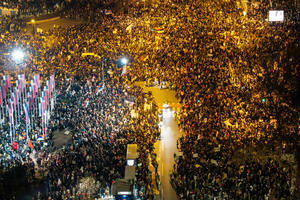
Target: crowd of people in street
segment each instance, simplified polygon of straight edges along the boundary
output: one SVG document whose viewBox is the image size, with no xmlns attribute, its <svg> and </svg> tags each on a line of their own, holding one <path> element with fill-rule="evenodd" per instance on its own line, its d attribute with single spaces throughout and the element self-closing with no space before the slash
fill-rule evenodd
<svg viewBox="0 0 300 200">
<path fill-rule="evenodd" d="M 14 182 L 19 177 L 15 175 L 19 168 L 31 172 L 22 175 L 26 178 L 25 182 L 18 180 L 17 182 L 25 185 L 29 179 L 34 179 L 35 173 L 34 168 L 45 169 L 47 174 L 47 194 L 38 193 L 36 198 L 69 199 L 95 195 L 99 191 L 93 191 L 93 194 L 87 194 L 91 191 L 84 191 L 80 183 L 83 178 L 89 176 L 93 177 L 99 190 L 104 190 L 104 194 L 108 192 L 113 181 L 124 176 L 126 144 L 136 142 L 139 146 L 139 153 L 136 177 L 137 181 L 138 195 L 146 199 L 152 198 L 153 192 L 151 176 L 148 168 L 149 162 L 148 158 L 154 149 L 153 145 L 159 135 L 157 109 L 154 105 L 150 110 L 144 110 L 145 101 L 149 104 L 153 104 L 151 94 L 144 94 L 141 89 L 123 83 L 120 75 L 122 70 L 117 67 L 111 69 L 114 73 L 111 77 L 105 73 L 105 81 L 102 81 L 101 61 L 91 57 L 81 57 L 84 48 L 88 48 L 85 35 L 90 26 L 82 25 L 67 29 L 57 28 L 44 35 L 36 35 L 35 37 L 5 33 L 3 40 L 3 48 L 15 47 L 27 50 L 27 59 L 24 64 L 26 74 L 40 73 L 42 83 L 51 74 L 55 74 L 55 78 L 58 89 L 56 106 L 51 116 L 51 122 L 49 135 L 45 142 L 38 141 L 36 137 L 30 137 L 35 149 L 28 148 L 25 152 L 15 151 L 10 147 L 8 132 L 2 134 L 0 151 L 3 158 L 2 163 L 3 182 Z M 72 130 L 73 143 L 60 152 L 52 154 L 49 150 L 53 145 L 51 141 L 53 130 L 68 128 Z M 1 185 L 1 190 L 8 199 L 14 196 L 14 184 Z M 115 57 L 110 57 L 108 53 L 104 65 L 105 70 L 109 70 L 109 66 L 119 65 L 109 60 L 118 59 Z M 13 67 L 13 62 L 8 58 L 4 73 L 10 71 Z M 139 113 L 137 118 L 131 118 L 129 107 Z M 12 153 L 15 160 L 7 160 L 6 155 Z M 97 53 L 105 57 L 105 51 Z M 39 131 L 39 121 L 36 121 L 36 127 Z M 83 38 L 80 40 L 76 39 L 75 35 Z M 33 160 L 37 162 L 35 167 Z M 54 43 L 49 44 L 48 40 Z M 45 147 L 44 143 L 49 143 Z M 31 152 L 33 156 L 29 156 Z"/>
<path fill-rule="evenodd" d="M 9 32 L 20 32 L 21 29 L 25 27 L 25 22 L 16 16 L 0 16 L 0 33 Z"/>
<path fill-rule="evenodd" d="M 12 176 L 16 177 L 15 169 L 25 169 L 27 177 L 34 177 L 34 159 L 40 160 L 38 166 L 46 171 L 47 193 L 38 195 L 37 199 L 75 199 L 92 196 L 96 190 L 102 190 L 107 193 L 113 181 L 124 176 L 126 144 L 137 143 L 139 153 L 136 178 L 139 196 L 144 199 L 154 199 L 152 181 L 149 169 L 149 155 L 153 155 L 154 143 L 159 137 L 157 109 L 150 94 L 143 93 L 141 89 L 131 84 L 136 80 L 166 82 L 175 90 L 182 107 L 177 116 L 179 126 L 183 133 L 178 146 L 183 155 L 178 157 L 171 178 L 172 183 L 178 195 L 182 199 L 285 199 L 295 199 L 296 191 L 294 171 L 277 160 L 269 159 L 265 163 L 245 158 L 243 161 L 233 162 L 236 152 L 247 147 L 260 148 L 264 145 L 271 145 L 278 140 L 293 145 L 298 137 L 297 87 L 299 63 L 295 49 L 299 48 L 299 34 L 291 23 L 288 30 L 283 26 L 274 26 L 264 20 L 267 13 L 260 13 L 259 9 L 248 9 L 246 15 L 235 1 L 220 1 L 214 0 L 186 2 L 182 1 L 156 2 L 146 7 L 130 7 L 128 15 L 114 16 L 96 11 L 84 12 L 86 8 L 71 10 L 69 17 L 83 14 L 93 19 L 88 23 L 67 28 L 58 28 L 33 36 L 5 33 L 2 42 L 4 48 L 16 46 L 27 50 L 26 74 L 40 73 L 42 82 L 54 73 L 58 89 L 56 106 L 52 114 L 48 144 L 45 148 L 43 143 L 33 140 L 35 156 L 30 158 L 31 148 L 14 161 L 1 160 L 3 177 L 1 181 L 5 182 Z M 57 129 L 71 128 L 72 142 L 64 149 L 55 153 L 47 151 L 51 141 L 52 133 Z M 81 180 L 91 176 L 95 186 L 95 191 L 84 189 Z M 6 134 L 2 134 L 0 150 L 2 155 L 7 149 L 3 147 L 8 144 Z M 127 56 L 131 62 L 129 67 L 125 68 L 118 61 L 123 56 Z M 13 194 L 11 185 L 1 185 L 3 191 L 8 188 L 8 193 Z M 101 56 L 101 59 L 94 56 L 81 56 L 88 52 Z M 131 110 L 135 110 L 139 115 L 131 117 Z M 144 108 L 147 104 L 152 105 L 150 109 Z M 11 69 L 8 63 L 5 72 Z M 103 64 L 105 73 L 100 68 Z"/>
<path fill-rule="evenodd" d="M 64 30 L 55 30 L 52 34 L 59 38 L 62 33 L 66 43 L 62 43 L 49 51 L 47 47 L 39 47 L 37 53 L 28 45 L 28 51 L 30 67 L 26 68 L 27 73 L 40 72 L 42 82 L 49 75 L 54 73 L 58 89 L 56 108 L 51 115 L 51 121 L 49 138 L 45 138 L 49 144 L 45 148 L 42 142 L 37 141 L 34 137 L 30 138 L 34 146 L 34 158 L 38 164 L 38 168 L 46 169 L 48 194 L 39 194 L 37 198 L 67 199 L 78 198 L 90 192 L 80 189 L 80 180 L 87 176 L 94 177 L 100 189 L 109 188 L 113 181 L 124 176 L 126 152 L 126 143 L 137 143 L 140 147 L 137 172 L 138 187 L 141 195 L 148 199 L 147 195 L 151 195 L 151 176 L 149 176 L 148 161 L 149 153 L 153 152 L 153 144 L 159 135 L 157 111 L 154 105 L 152 110 L 144 110 L 144 103 L 152 104 L 151 94 L 144 94 L 141 89 L 125 85 L 120 75 L 121 70 L 110 69 L 115 73 L 111 78 L 108 74 L 104 75 L 106 81 L 102 80 L 101 62 L 91 58 L 81 58 L 81 51 L 75 54 L 73 58 L 69 59 L 67 54 L 59 59 L 53 59 L 53 55 L 62 51 L 69 46 L 68 40 L 74 37 L 70 32 L 84 34 L 79 26 Z M 30 164 L 29 171 L 33 173 L 25 176 L 34 178 L 34 170 L 33 162 L 29 156 L 30 148 L 24 153 L 13 151 L 10 147 L 8 132 L 6 132 L 1 139 L 1 154 L 6 156 L 6 151 L 11 150 L 16 157 L 14 161 L 9 162 L 5 156 L 3 160 L 3 182 L 9 182 L 9 179 L 15 180 L 9 171 L 17 170 L 16 165 L 23 163 L 23 169 Z M 52 155 L 50 151 L 52 134 L 54 130 L 68 128 L 72 130 L 73 142 L 66 149 Z M 29 41 L 32 46 L 37 45 L 44 39 L 34 41 L 29 36 L 17 39 L 22 42 Z M 9 185 L 2 185 L 1 191 L 6 191 L 8 195 L 14 195 L 13 186 Z M 137 118 L 131 118 L 129 107 L 136 110 L 139 114 Z M 29 56 L 34 53 L 39 54 L 39 58 L 35 64 Z M 5 45 L 11 45 L 14 41 L 8 36 Z M 107 60 L 104 68 L 108 70 L 108 63 L 114 64 Z M 35 68 L 36 63 L 43 64 L 43 67 Z M 82 45 L 82 41 L 78 42 L 73 41 L 74 45 L 78 44 Z M 37 120 L 36 129 L 40 128 Z M 94 195 L 98 190 L 93 193 L 87 196 Z M 23 48 L 26 46 L 19 45 Z"/>
<path fill-rule="evenodd" d="M 0 7 L 11 9 L 17 9 L 19 15 L 31 16 L 31 15 L 35 16 L 41 14 L 49 13 L 54 11 L 58 9 L 65 1 L 63 0 L 21 0 L 23 1 L 15 0 L 5 0 L 0 2 Z"/>
</svg>

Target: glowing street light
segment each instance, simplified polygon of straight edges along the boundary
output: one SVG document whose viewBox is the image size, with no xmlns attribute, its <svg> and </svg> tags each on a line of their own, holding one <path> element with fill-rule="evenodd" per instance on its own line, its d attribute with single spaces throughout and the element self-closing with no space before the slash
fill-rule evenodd
<svg viewBox="0 0 300 200">
<path fill-rule="evenodd" d="M 121 62 L 123 65 L 127 65 L 128 63 L 128 59 L 125 57 L 124 56 L 121 60 Z"/>
<path fill-rule="evenodd" d="M 35 35 L 35 21 L 36 23 L 35 19 L 31 19 L 32 29 L 34 37 Z"/>
<path fill-rule="evenodd" d="M 18 63 L 22 62 L 25 56 L 25 53 L 20 49 L 15 49 L 12 53 L 12 59 L 17 63 Z"/>
</svg>

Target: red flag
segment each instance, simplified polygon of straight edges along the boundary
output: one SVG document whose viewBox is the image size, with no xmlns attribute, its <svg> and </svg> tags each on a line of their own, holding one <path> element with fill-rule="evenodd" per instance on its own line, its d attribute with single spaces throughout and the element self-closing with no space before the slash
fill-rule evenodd
<svg viewBox="0 0 300 200">
<path fill-rule="evenodd" d="M 13 151 L 14 150 L 18 150 L 18 143 L 13 141 L 12 144 Z"/>
<path fill-rule="evenodd" d="M 10 76 L 8 73 L 7 75 L 8 87 L 10 88 L 11 87 Z"/>
</svg>

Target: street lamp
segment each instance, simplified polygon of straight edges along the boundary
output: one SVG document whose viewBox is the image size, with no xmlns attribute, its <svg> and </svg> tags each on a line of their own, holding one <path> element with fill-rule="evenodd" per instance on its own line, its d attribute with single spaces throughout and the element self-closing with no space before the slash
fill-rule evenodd
<svg viewBox="0 0 300 200">
<path fill-rule="evenodd" d="M 35 37 L 35 20 L 33 19 L 31 21 L 33 30 L 33 34 Z"/>
<path fill-rule="evenodd" d="M 18 72 L 20 72 L 20 68 L 19 64 L 20 66 L 24 61 L 26 56 L 25 52 L 21 49 L 17 48 L 18 49 L 14 49 L 11 54 L 12 59 L 15 63 L 18 70 Z"/>
<path fill-rule="evenodd" d="M 126 65 L 128 64 L 128 59 L 126 57 L 122 57 L 124 58 L 121 58 L 120 62 L 121 60 L 121 64 Z"/>
<path fill-rule="evenodd" d="M 12 55 L 12 58 L 15 62 L 17 64 L 21 63 L 24 59 L 25 55 L 25 53 L 20 49 L 17 49 L 13 50 L 13 51 L 11 55 Z"/>
</svg>

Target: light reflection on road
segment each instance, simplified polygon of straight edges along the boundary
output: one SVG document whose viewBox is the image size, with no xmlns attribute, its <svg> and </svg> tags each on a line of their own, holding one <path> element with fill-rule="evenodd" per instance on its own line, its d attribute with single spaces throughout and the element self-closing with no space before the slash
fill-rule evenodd
<svg viewBox="0 0 300 200">
<path fill-rule="evenodd" d="M 173 169 L 174 159 L 174 153 L 178 153 L 177 152 L 176 142 L 180 134 L 177 127 L 174 116 L 174 112 L 172 109 L 168 108 L 169 109 L 163 109 L 162 113 L 161 134 L 161 140 L 155 145 L 158 156 L 159 167 L 159 171 L 161 179 L 162 184 L 161 191 L 161 199 L 168 200 L 176 200 L 177 198 L 176 194 L 171 185 L 169 181 L 169 174 L 172 169 Z"/>
<path fill-rule="evenodd" d="M 162 111 L 162 122 L 160 122 L 161 134 L 161 140 L 155 143 L 155 151 L 158 155 L 157 159 L 159 166 L 158 170 L 162 184 L 161 188 L 161 192 L 160 199 L 167 200 L 177 200 L 176 194 L 171 185 L 169 181 L 169 172 L 172 171 L 174 163 L 174 153 L 178 154 L 177 145 L 177 140 L 181 135 L 178 129 L 177 123 L 176 123 L 174 115 L 174 110 L 171 108 L 164 108 Z M 160 105 L 164 105 L 167 101 L 170 105 L 173 104 L 179 103 L 175 96 L 175 92 L 171 90 L 167 89 L 162 90 L 157 87 L 145 87 L 145 82 L 136 82 L 135 84 L 142 87 L 145 92 L 150 92 L 152 93 L 156 103 Z"/>
</svg>

